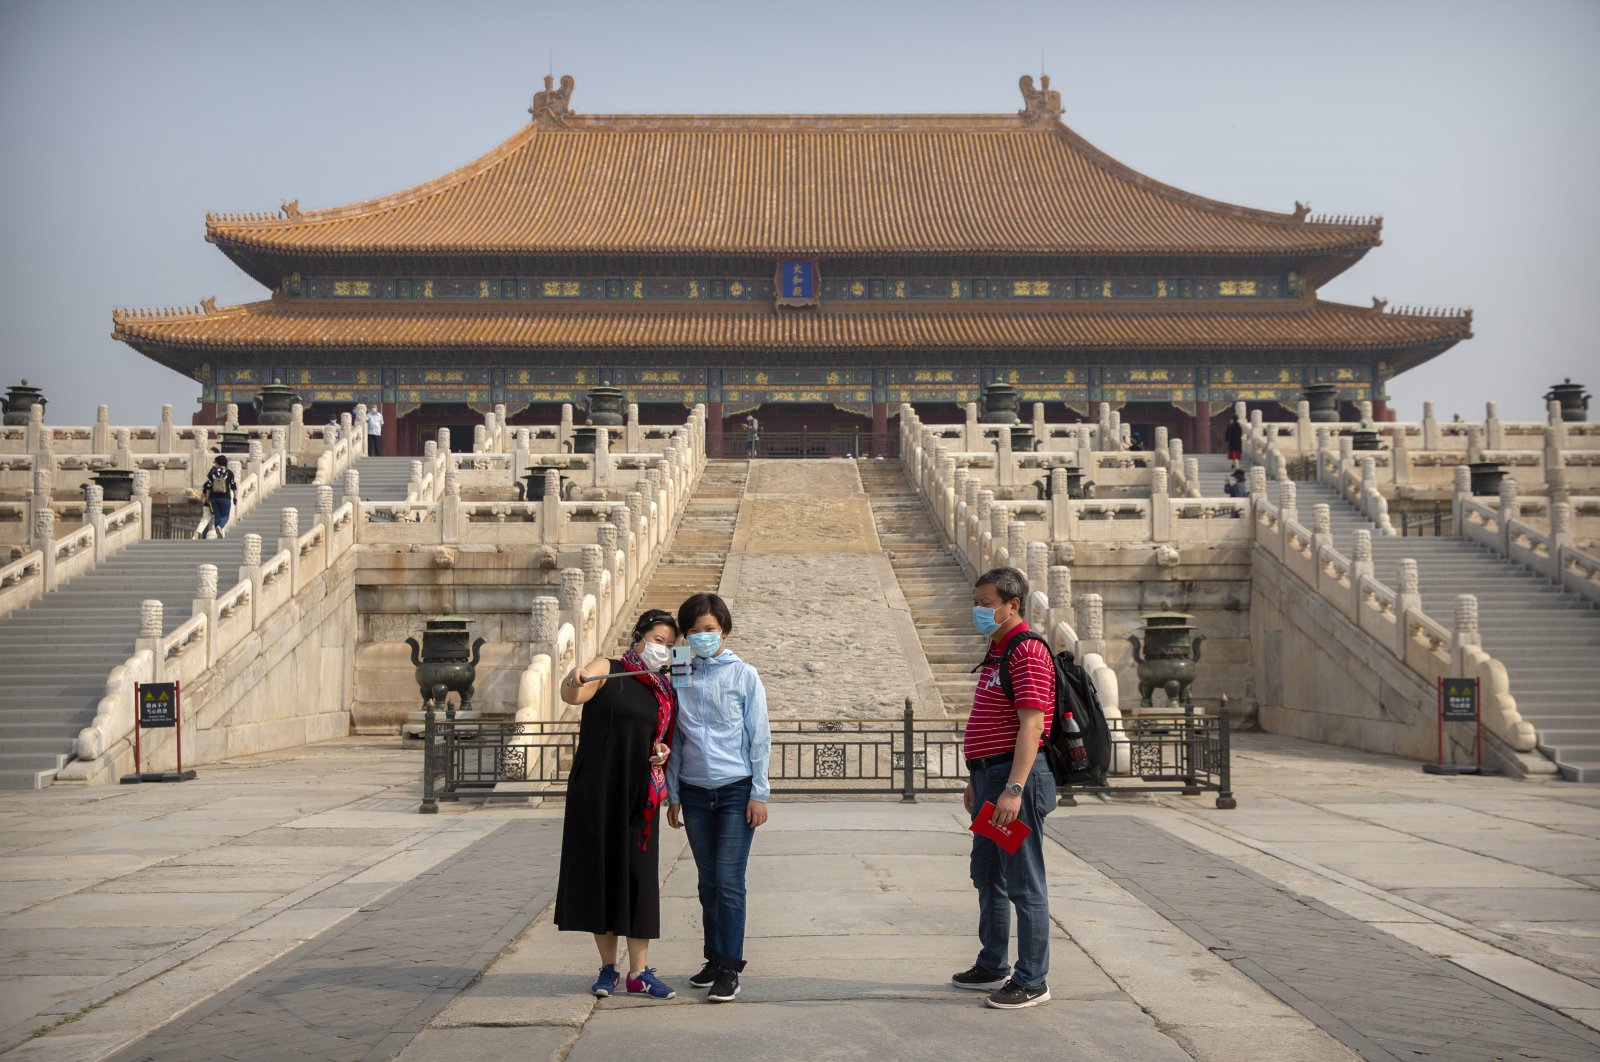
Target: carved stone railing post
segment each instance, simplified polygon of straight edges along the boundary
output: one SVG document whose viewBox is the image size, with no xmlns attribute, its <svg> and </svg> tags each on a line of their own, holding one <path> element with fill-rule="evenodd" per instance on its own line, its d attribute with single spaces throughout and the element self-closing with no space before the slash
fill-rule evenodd
<svg viewBox="0 0 1600 1062">
<path fill-rule="evenodd" d="M 1171 498 L 1169 492 L 1168 470 L 1164 468 L 1154 468 L 1151 473 L 1150 519 L 1148 529 L 1151 541 L 1155 543 L 1167 542 L 1172 538 L 1171 517 Z M 1181 440 L 1173 440 L 1175 446 L 1181 444 Z"/>
<path fill-rule="evenodd" d="M 1297 487 L 1294 481 L 1286 480 L 1281 482 L 1280 491 L 1280 501 L 1279 505 L 1281 522 L 1286 525 L 1290 521 L 1298 522 L 1299 516 L 1297 502 Z"/>
<path fill-rule="evenodd" d="M 539 538 L 541 543 L 553 546 L 558 543 L 565 520 L 565 514 L 561 502 L 561 489 L 559 472 L 554 468 L 544 470 L 544 491 L 540 502 L 539 521 L 540 527 Z"/>
<path fill-rule="evenodd" d="M 148 681 L 159 682 L 163 680 L 165 669 L 165 660 L 161 645 L 164 632 L 164 605 L 159 599 L 146 599 L 141 602 L 138 636 L 136 643 L 136 652 L 148 653 L 152 662 Z"/>
<path fill-rule="evenodd" d="M 1313 507 L 1312 534 L 1312 547 L 1313 559 L 1317 561 L 1320 569 L 1320 552 L 1323 546 L 1332 546 L 1331 519 L 1331 513 L 1330 506 L 1326 503 L 1316 503 Z"/>
<path fill-rule="evenodd" d="M 407 488 L 407 501 L 421 501 L 426 500 L 421 498 L 423 473 L 423 462 L 414 459 L 410 464 Z"/>
<path fill-rule="evenodd" d="M 1296 426 L 1297 446 L 1302 452 L 1308 448 L 1313 437 L 1313 426 L 1310 415 L 1310 406 L 1309 401 L 1302 399 L 1296 403 Z"/>
<path fill-rule="evenodd" d="M 358 506 L 361 500 L 360 491 L 360 472 L 353 467 L 346 470 L 343 476 L 343 503 L 352 503 Z"/>
<path fill-rule="evenodd" d="M 1511 525 L 1513 521 L 1520 520 L 1521 514 L 1521 504 L 1518 492 L 1518 484 L 1514 477 L 1507 475 L 1501 481 L 1499 488 L 1499 533 L 1500 541 L 1499 550 L 1502 555 L 1509 556 L 1512 538 Z"/>
<path fill-rule="evenodd" d="M 1265 500 L 1267 495 L 1267 480 L 1266 469 L 1258 464 L 1250 468 L 1248 472 L 1248 488 L 1250 497 L 1254 500 Z"/>
<path fill-rule="evenodd" d="M 1543 429 L 1543 462 L 1547 496 L 1553 502 L 1557 501 L 1566 502 L 1571 500 L 1565 465 L 1565 457 L 1562 446 L 1565 438 L 1564 427 L 1546 424 Z"/>
<path fill-rule="evenodd" d="M 134 466 L 131 448 L 131 431 L 127 428 L 116 428 L 113 432 L 113 452 L 111 458 L 111 466 L 117 469 L 131 470 Z"/>
<path fill-rule="evenodd" d="M 1081 595 L 1081 625 L 1077 654 L 1080 660 L 1088 654 L 1092 653 L 1104 656 L 1106 633 L 1105 628 L 1103 598 L 1099 593 Z"/>
<path fill-rule="evenodd" d="M 96 564 L 102 562 L 106 556 L 106 531 L 102 488 L 92 482 L 84 487 L 84 523 L 94 528 L 93 550 Z"/>
<path fill-rule="evenodd" d="M 548 701 L 535 705 L 518 707 L 533 707 L 543 719 L 555 719 L 560 709 L 556 692 L 564 676 L 557 639 L 561 618 L 561 606 L 558 597 L 541 595 L 534 598 L 530 611 L 531 630 L 530 635 L 531 642 L 530 649 L 533 657 L 545 656 L 549 659 L 550 681 L 544 693 Z"/>
<path fill-rule="evenodd" d="M 109 421 L 109 406 L 102 404 L 97 407 L 96 418 L 91 431 L 90 452 L 96 454 L 107 454 L 111 452 L 111 431 Z"/>
<path fill-rule="evenodd" d="M 563 622 L 571 624 L 577 636 L 577 661 L 581 665 L 594 657 L 593 646 L 586 644 L 585 629 L 582 610 L 584 594 L 584 572 L 579 568 L 566 568 L 561 571 L 558 590 Z"/>
<path fill-rule="evenodd" d="M 145 541 L 152 536 L 152 521 L 153 509 L 150 488 L 151 477 L 149 471 L 142 469 L 134 471 L 133 480 L 132 500 L 139 505 L 141 526 L 140 538 Z"/>
<path fill-rule="evenodd" d="M 1418 562 L 1412 558 L 1404 558 L 1399 561 L 1395 608 L 1396 634 L 1397 640 L 1393 650 L 1401 661 L 1406 660 L 1409 637 L 1408 612 L 1422 610 Z"/>
<path fill-rule="evenodd" d="M 1009 565 L 1027 574 L 1028 555 L 1027 551 L 1026 528 L 1021 519 L 1009 519 L 1006 525 L 1006 545 Z"/>
<path fill-rule="evenodd" d="M 1059 651 L 1068 647 L 1064 645 L 1056 645 L 1053 640 L 1056 626 L 1064 622 L 1076 630 L 1076 618 L 1073 612 L 1071 567 L 1064 565 L 1049 565 L 1047 577 L 1050 607 L 1049 626 L 1046 636 L 1052 639 L 1053 648 Z"/>
<path fill-rule="evenodd" d="M 1185 459 L 1183 468 L 1185 485 L 1184 496 L 1190 498 L 1199 498 L 1203 496 L 1201 484 L 1198 458 L 1190 457 Z"/>
<path fill-rule="evenodd" d="M 462 541 L 464 529 L 464 514 L 460 493 L 459 470 L 453 455 L 448 455 L 445 463 L 444 492 L 439 501 L 439 540 L 441 544 L 452 544 Z"/>
<path fill-rule="evenodd" d="M 1048 589 L 1050 550 L 1048 543 L 1036 541 L 1026 543 L 1022 551 L 1026 559 L 1026 566 L 1025 570 L 1031 590 L 1045 592 L 1048 597 Z M 1035 617 L 1034 623 L 1048 623 L 1048 615 Z M 1048 635 L 1048 628 L 1040 632 Z"/>
<path fill-rule="evenodd" d="M 1456 596 L 1451 652 L 1452 666 L 1456 675 L 1466 675 L 1467 664 L 1463 650 L 1469 646 L 1481 648 L 1478 603 L 1476 596 L 1471 594 L 1462 594 Z"/>
<path fill-rule="evenodd" d="M 1372 556 L 1371 532 L 1367 529 L 1358 529 L 1354 532 L 1349 576 L 1352 596 L 1352 615 L 1356 616 L 1358 624 L 1363 601 L 1361 585 L 1362 577 L 1375 578 Z"/>
<path fill-rule="evenodd" d="M 523 426 L 515 429 L 513 458 L 511 473 L 513 485 L 520 485 L 524 480 L 524 476 L 533 463 L 531 451 L 531 438 L 529 430 Z"/>
<path fill-rule="evenodd" d="M 1171 461 L 1169 449 L 1169 429 L 1164 425 L 1159 425 L 1154 428 L 1151 450 L 1157 467 L 1164 467 L 1169 465 Z"/>
<path fill-rule="evenodd" d="M 300 535 L 298 508 L 285 506 L 280 512 L 280 528 L 277 548 L 279 552 L 287 551 L 289 555 L 290 569 L 290 585 L 291 595 L 299 592 L 300 587 L 299 570 L 299 553 L 298 542 Z"/>
<path fill-rule="evenodd" d="M 595 487 L 607 487 L 613 482 L 614 463 L 610 450 L 610 432 L 608 427 L 600 426 L 595 431 L 595 451 L 593 457 L 593 472 Z"/>
<path fill-rule="evenodd" d="M 326 536 L 324 542 L 331 545 L 332 521 L 334 506 L 333 489 L 331 485 L 318 485 L 316 490 L 317 506 L 317 522 L 324 526 Z"/>
<path fill-rule="evenodd" d="M 250 583 L 251 630 L 258 627 L 263 616 L 262 606 L 263 574 L 263 541 L 259 534 L 252 533 L 245 535 L 243 554 L 239 571 L 239 581 Z"/>
<path fill-rule="evenodd" d="M 302 453 L 306 448 L 306 440 L 304 416 L 304 406 L 300 403 L 293 403 L 291 407 L 291 414 L 287 434 L 287 448 L 292 453 Z"/>
<path fill-rule="evenodd" d="M 32 547 L 42 552 L 42 574 L 44 589 L 49 590 L 56 589 L 57 577 L 54 542 L 55 538 L 55 512 L 47 505 L 35 510 L 32 515 Z"/>
<path fill-rule="evenodd" d="M 192 615 L 202 615 L 206 617 L 205 652 L 207 668 L 216 665 L 220 642 L 217 636 L 219 616 L 218 599 L 218 568 L 212 564 L 200 564 L 197 569 L 197 583 L 195 596 L 192 603 Z"/>
<path fill-rule="evenodd" d="M 561 407 L 557 441 L 558 452 L 571 452 L 573 435 L 573 406 L 569 403 L 563 403 Z"/>
<path fill-rule="evenodd" d="M 194 426 L 189 464 L 191 488 L 200 488 L 204 483 L 212 463 L 212 455 L 209 448 L 209 429 L 204 426 Z"/>
<path fill-rule="evenodd" d="M 602 578 L 605 568 L 604 551 L 599 544 L 581 546 L 580 552 L 580 566 L 584 579 L 584 592 L 594 597 L 598 606 L 603 605 Z M 603 629 L 609 620 L 609 616 L 602 615 L 600 625 Z"/>
<path fill-rule="evenodd" d="M 1409 484 L 1413 478 L 1412 474 L 1409 433 L 1404 424 L 1394 424 L 1392 428 L 1391 479 L 1395 484 Z"/>
<path fill-rule="evenodd" d="M 1055 542 L 1069 541 L 1072 537 L 1070 510 L 1069 482 L 1067 472 L 1064 468 L 1058 467 L 1050 471 L 1050 541 Z"/>
<path fill-rule="evenodd" d="M 964 412 L 963 446 L 964 452 L 977 452 L 985 449 L 983 442 L 982 430 L 979 421 L 978 407 L 976 402 L 967 402 Z"/>
<path fill-rule="evenodd" d="M 1442 437 L 1435 412 L 1435 403 L 1426 400 L 1424 407 L 1422 425 L 1422 449 L 1426 451 L 1436 451 L 1442 448 L 1441 443 Z"/>
<path fill-rule="evenodd" d="M 472 453 L 482 453 L 486 452 L 488 445 L 488 431 L 485 424 L 481 423 L 473 426 L 473 440 Z"/>
<path fill-rule="evenodd" d="M 1574 540 L 1572 525 L 1572 507 L 1569 502 L 1558 501 L 1550 503 L 1550 539 L 1552 559 L 1556 561 L 1557 583 L 1560 584 L 1560 565 L 1559 558 L 1555 556 L 1558 549 L 1564 548 L 1569 549 L 1573 548 Z"/>
<path fill-rule="evenodd" d="M 1503 425 L 1498 413 L 1498 404 L 1494 401 L 1487 401 L 1486 406 L 1486 414 L 1484 428 L 1487 448 L 1493 450 L 1503 449 L 1505 445 L 1504 438 Z"/>
<path fill-rule="evenodd" d="M 1466 426 L 1467 446 L 1467 463 L 1471 463 L 1481 461 L 1483 457 L 1483 431 L 1481 425 L 1475 424 L 1470 424 Z"/>
<path fill-rule="evenodd" d="M 239 427 L 239 408 L 237 403 L 228 403 L 225 408 L 225 429 L 231 431 L 236 431 Z"/>
<path fill-rule="evenodd" d="M 176 451 L 175 438 L 176 432 L 173 415 L 173 408 L 171 404 L 163 404 L 160 419 L 157 428 L 155 444 L 158 453 L 170 453 Z"/>
<path fill-rule="evenodd" d="M 637 403 L 627 403 L 624 437 L 624 450 L 629 453 L 638 453 L 643 452 L 643 442 L 639 419 L 639 408 Z"/>
</svg>

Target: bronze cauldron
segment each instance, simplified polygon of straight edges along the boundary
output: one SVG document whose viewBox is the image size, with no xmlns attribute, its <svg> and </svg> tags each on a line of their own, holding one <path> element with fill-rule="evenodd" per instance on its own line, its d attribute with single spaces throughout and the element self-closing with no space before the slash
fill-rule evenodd
<svg viewBox="0 0 1600 1062">
<path fill-rule="evenodd" d="M 257 421 L 258 425 L 285 426 L 292 422 L 292 406 L 301 401 L 300 396 L 292 388 L 275 379 L 272 383 L 262 386 L 255 396 L 253 404 L 257 412 Z"/>
<path fill-rule="evenodd" d="M 484 638 L 479 638 L 470 643 L 469 618 L 455 615 L 442 615 L 429 618 L 420 641 L 409 637 L 404 641 L 410 646 L 415 675 L 425 708 L 431 703 L 435 709 L 445 707 L 447 718 L 455 719 L 457 707 L 447 707 L 446 697 L 451 691 L 457 694 L 459 710 L 471 710 L 476 671 Z"/>
<path fill-rule="evenodd" d="M 7 426 L 23 426 L 29 422 L 31 409 L 34 405 L 45 406 L 47 402 L 39 388 L 29 385 L 28 380 L 24 377 L 19 384 L 11 386 L 3 400 L 4 410 L 3 423 Z"/>
<path fill-rule="evenodd" d="M 1142 707 L 1152 707 L 1152 693 L 1159 688 L 1165 691 L 1169 705 L 1175 707 L 1188 700 L 1189 690 L 1195 678 L 1205 636 L 1197 633 L 1191 615 L 1177 612 L 1158 612 L 1143 615 L 1145 640 L 1132 635 L 1128 636 L 1137 666 Z"/>
</svg>

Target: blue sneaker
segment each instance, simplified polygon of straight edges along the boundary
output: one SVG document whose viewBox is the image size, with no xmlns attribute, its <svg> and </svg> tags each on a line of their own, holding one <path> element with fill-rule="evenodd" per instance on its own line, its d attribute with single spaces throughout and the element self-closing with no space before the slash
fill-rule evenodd
<svg viewBox="0 0 1600 1062">
<path fill-rule="evenodd" d="M 676 996 L 675 990 L 660 981 L 656 976 L 654 968 L 647 967 L 636 977 L 630 974 L 626 981 L 626 989 L 629 994 L 644 993 L 655 999 L 670 999 Z"/>
<path fill-rule="evenodd" d="M 618 987 L 621 976 L 613 964 L 601 966 L 598 977 L 591 990 L 596 997 L 605 998 L 613 994 Z"/>
</svg>

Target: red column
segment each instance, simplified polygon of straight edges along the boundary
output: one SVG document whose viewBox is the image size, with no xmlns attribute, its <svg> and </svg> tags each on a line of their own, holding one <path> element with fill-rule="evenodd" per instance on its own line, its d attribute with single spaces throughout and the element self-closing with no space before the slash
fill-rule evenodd
<svg viewBox="0 0 1600 1062">
<path fill-rule="evenodd" d="M 872 406 L 872 428 L 873 438 L 870 450 L 873 457 L 886 457 L 890 449 L 888 439 L 889 432 L 887 406 L 887 402 L 874 402 Z"/>
<path fill-rule="evenodd" d="M 1195 412 L 1191 420 L 1191 438 L 1188 443 L 1188 452 L 1195 454 L 1207 454 L 1211 452 L 1211 404 L 1209 400 L 1196 400 Z"/>
<path fill-rule="evenodd" d="M 719 401 L 709 401 L 707 405 L 707 422 L 706 426 L 707 434 L 707 456 L 719 458 L 723 456 L 723 403 Z"/>
<path fill-rule="evenodd" d="M 1387 399 L 1375 399 L 1373 403 L 1373 417 L 1375 422 L 1392 422 L 1396 421 L 1396 416 Z"/>
<path fill-rule="evenodd" d="M 400 447 L 400 435 L 398 422 L 397 403 L 387 402 L 381 404 L 380 410 L 384 419 L 383 428 L 381 435 L 381 444 L 383 456 L 403 456 Z"/>
<path fill-rule="evenodd" d="M 201 403 L 199 410 L 193 416 L 191 422 L 192 426 L 201 426 L 214 427 L 217 422 L 217 404 L 213 402 Z"/>
</svg>

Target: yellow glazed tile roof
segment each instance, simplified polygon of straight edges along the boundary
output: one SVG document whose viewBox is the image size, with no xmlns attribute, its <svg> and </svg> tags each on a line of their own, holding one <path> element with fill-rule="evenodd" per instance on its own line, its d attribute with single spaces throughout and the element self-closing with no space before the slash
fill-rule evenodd
<svg viewBox="0 0 1600 1062">
<path fill-rule="evenodd" d="M 275 215 L 208 215 L 208 238 L 228 250 L 322 257 L 410 254 L 598 254 L 905 255 L 917 254 L 1306 255 L 1359 253 L 1379 244 L 1379 218 L 1312 219 L 1304 207 L 1287 214 L 1240 207 L 1186 193 L 1143 176 L 1101 152 L 1060 122 L 1058 99 L 1053 108 L 1033 104 L 1017 115 L 851 116 L 586 116 L 535 104 L 536 119 L 488 154 L 434 181 L 364 203 L 302 212 L 294 202 Z"/>
<path fill-rule="evenodd" d="M 177 352 L 283 350 L 336 352 L 373 349 L 559 351 L 656 350 L 693 352 L 785 350 L 824 351 L 1148 349 L 1383 349 L 1459 341 L 1471 336 L 1471 311 L 1397 313 L 1319 301 L 1269 313 L 1191 305 L 1177 311 L 1142 306 L 1134 310 L 1002 311 L 866 309 L 780 310 L 770 306 L 724 310 L 671 310 L 567 307 L 552 309 L 503 304 L 487 307 L 426 303 L 369 305 L 281 298 L 208 311 L 182 312 L 120 311 L 113 315 L 114 336 L 137 347 Z"/>
</svg>

